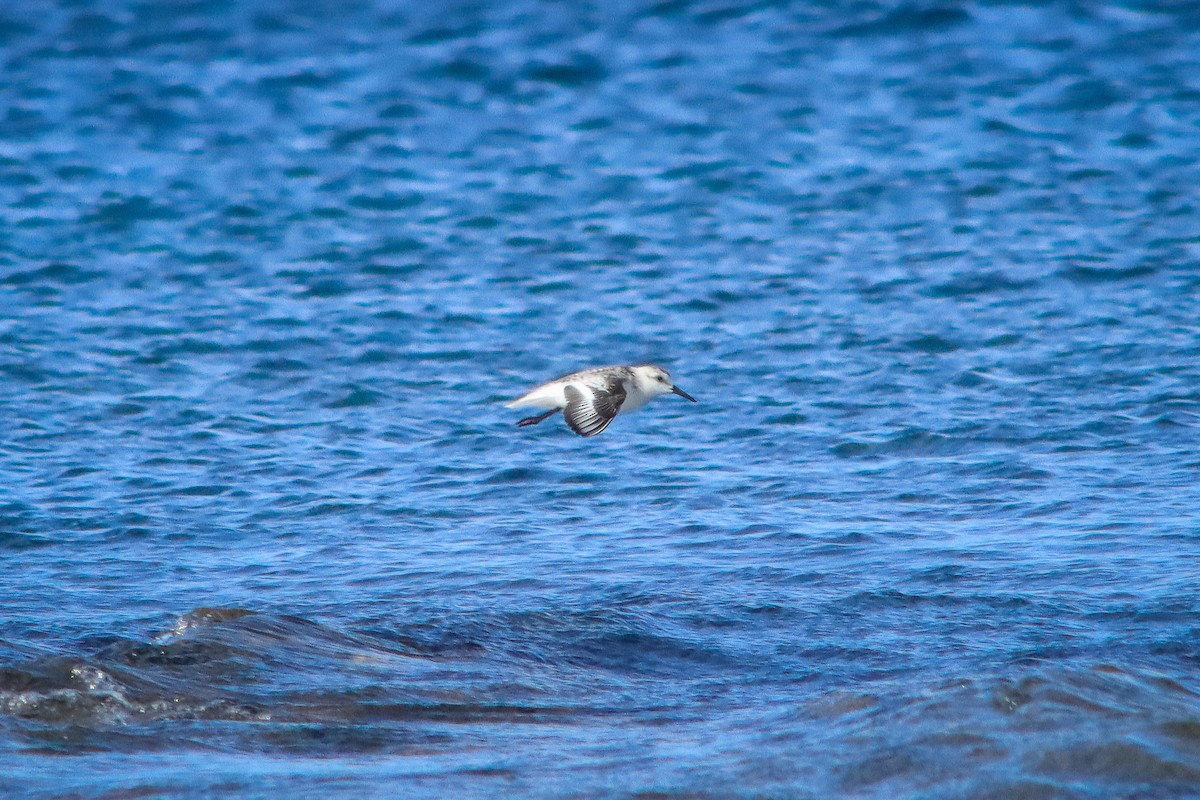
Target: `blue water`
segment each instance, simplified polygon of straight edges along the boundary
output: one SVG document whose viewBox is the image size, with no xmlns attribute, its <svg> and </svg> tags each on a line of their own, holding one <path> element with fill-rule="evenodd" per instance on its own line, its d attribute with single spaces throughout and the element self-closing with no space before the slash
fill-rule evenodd
<svg viewBox="0 0 1200 800">
<path fill-rule="evenodd" d="M 1200 5 L 1183 2 L 779 2 L 465 3 L 16 1 L 0 10 L 0 786 L 4 797 L 1163 798 L 1200 796 Z M 666 396 L 585 441 L 556 419 L 522 430 L 503 403 L 540 381 L 585 365 L 661 362 L 700 404 Z"/>
</svg>

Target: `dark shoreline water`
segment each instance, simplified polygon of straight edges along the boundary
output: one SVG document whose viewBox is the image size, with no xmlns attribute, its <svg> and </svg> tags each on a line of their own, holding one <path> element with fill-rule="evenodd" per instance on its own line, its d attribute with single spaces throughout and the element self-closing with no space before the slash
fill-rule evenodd
<svg viewBox="0 0 1200 800">
<path fill-rule="evenodd" d="M 1185 798 L 1200 794 L 1199 524 L 1200 242 L 1197 231 L 1200 17 L 1188 3 L 660 3 L 605 5 L 222 2 L 164 5 L 88 0 L 0 11 L 0 539 L 0 793 L 7 797 L 704 797 Z M 663 398 L 585 442 L 556 422 L 521 431 L 503 402 L 547 377 L 590 364 L 663 362 L 700 404 Z"/>
</svg>

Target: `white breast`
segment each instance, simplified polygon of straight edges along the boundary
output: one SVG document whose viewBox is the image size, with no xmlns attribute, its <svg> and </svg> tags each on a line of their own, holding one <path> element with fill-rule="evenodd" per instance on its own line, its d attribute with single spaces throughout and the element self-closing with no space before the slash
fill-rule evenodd
<svg viewBox="0 0 1200 800">
<path fill-rule="evenodd" d="M 627 396 L 620 409 L 621 412 L 630 411 L 640 408 L 650 401 L 652 396 L 644 393 L 639 390 L 635 382 L 631 381 L 627 381 L 625 385 Z"/>
</svg>

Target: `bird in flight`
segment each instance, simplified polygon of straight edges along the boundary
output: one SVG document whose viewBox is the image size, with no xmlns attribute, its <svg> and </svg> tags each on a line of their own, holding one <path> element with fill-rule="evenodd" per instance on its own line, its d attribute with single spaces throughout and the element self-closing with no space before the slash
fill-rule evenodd
<svg viewBox="0 0 1200 800">
<path fill-rule="evenodd" d="M 510 408 L 533 407 L 549 409 L 541 414 L 521 419 L 516 424 L 521 427 L 534 425 L 561 411 L 569 427 L 577 434 L 584 437 L 594 436 L 605 430 L 618 413 L 634 410 L 641 407 L 657 396 L 673 393 L 697 403 L 695 398 L 675 385 L 667 370 L 649 363 L 629 366 L 620 365 L 602 367 L 573 372 L 542 384 L 506 405 Z"/>
</svg>

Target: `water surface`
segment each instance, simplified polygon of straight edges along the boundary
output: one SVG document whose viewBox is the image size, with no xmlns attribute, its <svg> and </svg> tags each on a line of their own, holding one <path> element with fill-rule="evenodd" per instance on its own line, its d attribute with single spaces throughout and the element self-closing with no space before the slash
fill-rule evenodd
<svg viewBox="0 0 1200 800">
<path fill-rule="evenodd" d="M 1195 796 L 1200 785 L 1199 524 L 1200 322 L 1197 219 L 1200 15 L 1186 2 L 743 3 L 493 4 L 65 1 L 6 6 L 0 21 L 0 526 L 0 789 L 10 797 L 637 797 L 1090 798 Z M 585 441 L 554 420 L 519 431 L 503 402 L 539 381 L 584 365 L 662 362 L 700 403 L 665 397 Z"/>
</svg>

